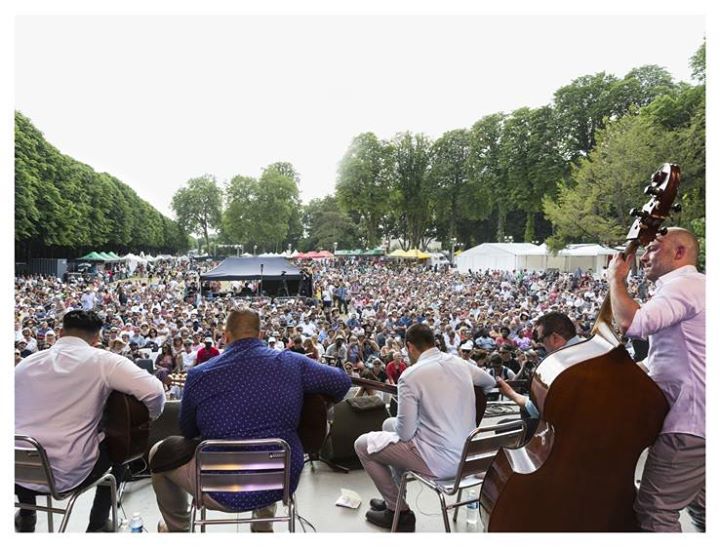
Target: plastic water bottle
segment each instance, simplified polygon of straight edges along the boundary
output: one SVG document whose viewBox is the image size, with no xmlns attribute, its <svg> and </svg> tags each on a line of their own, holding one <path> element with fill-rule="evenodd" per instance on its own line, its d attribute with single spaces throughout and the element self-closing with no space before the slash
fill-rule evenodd
<svg viewBox="0 0 720 547">
<path fill-rule="evenodd" d="M 141 516 L 139 512 L 133 513 L 133 514 L 129 524 L 130 532 L 133 533 L 139 533 L 143 532 L 143 521 Z"/>
<path fill-rule="evenodd" d="M 479 513 L 479 504 L 478 493 L 476 489 L 471 489 L 468 494 L 468 500 L 473 500 L 466 505 L 466 527 L 474 529 L 477 525 Z"/>
</svg>

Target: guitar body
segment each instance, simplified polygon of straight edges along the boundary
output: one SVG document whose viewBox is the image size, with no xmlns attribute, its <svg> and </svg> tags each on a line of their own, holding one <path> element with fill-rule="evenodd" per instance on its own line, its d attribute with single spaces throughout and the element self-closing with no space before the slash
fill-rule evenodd
<svg viewBox="0 0 720 547">
<path fill-rule="evenodd" d="M 113 464 L 123 464 L 142 457 L 148 447 L 150 428 L 150 420 L 147 407 L 133 396 L 113 390 L 108 398 L 104 412 L 103 429 L 105 433 L 110 459 Z"/>
</svg>

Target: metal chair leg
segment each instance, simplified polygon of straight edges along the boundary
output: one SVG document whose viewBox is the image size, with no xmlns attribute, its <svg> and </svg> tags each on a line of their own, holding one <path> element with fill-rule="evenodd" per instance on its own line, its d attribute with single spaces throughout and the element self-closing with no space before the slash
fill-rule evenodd
<svg viewBox="0 0 720 547">
<path fill-rule="evenodd" d="M 456 505 L 453 516 L 453 522 L 457 523 L 457 519 L 460 505 Z M 456 504 L 459 504 L 461 500 L 462 493 L 462 489 L 459 488 L 458 491 L 457 495 Z"/>
<path fill-rule="evenodd" d="M 77 492 L 71 496 L 65 509 L 58 533 L 64 533 L 67 526 L 69 522 L 69 518 L 73 509 L 75 502 L 79 496 Z"/>
<path fill-rule="evenodd" d="M 449 533 L 451 532 L 449 521 L 445 499 L 443 494 L 438 491 L 437 493 L 440 499 L 441 508 L 446 532 Z"/>
<path fill-rule="evenodd" d="M 191 533 L 195 533 L 195 529 L 196 525 L 195 526 L 196 514 L 196 508 L 194 504 L 194 502 L 191 508 L 190 519 L 190 531 Z"/>
<path fill-rule="evenodd" d="M 113 529 L 114 533 L 118 531 L 118 491 L 116 479 L 113 475 L 108 475 L 107 479 L 109 483 L 111 492 L 111 514 Z"/>
<path fill-rule="evenodd" d="M 47 512 L 48 524 L 48 532 L 53 534 L 54 530 L 54 523 L 53 514 L 52 510 Z M 48 508 L 52 508 L 52 498 L 50 495 L 46 496 L 47 504 Z"/>
<path fill-rule="evenodd" d="M 399 517 L 400 513 L 401 501 L 405 496 L 406 487 L 407 483 L 407 474 L 403 473 L 400 485 L 396 502 L 395 510 L 393 518 L 393 522 L 391 528 L 391 533 L 397 532 L 397 528 L 399 523 Z"/>
<path fill-rule="evenodd" d="M 206 516 L 206 508 L 203 506 L 201 509 L 201 526 L 200 524 L 201 533 L 205 533 L 206 531 L 206 525 L 205 523 L 207 519 Z"/>
<path fill-rule="evenodd" d="M 290 518 L 289 523 L 289 532 L 291 533 L 295 533 L 295 504 L 293 499 L 291 498 L 289 503 L 288 512 Z"/>
</svg>

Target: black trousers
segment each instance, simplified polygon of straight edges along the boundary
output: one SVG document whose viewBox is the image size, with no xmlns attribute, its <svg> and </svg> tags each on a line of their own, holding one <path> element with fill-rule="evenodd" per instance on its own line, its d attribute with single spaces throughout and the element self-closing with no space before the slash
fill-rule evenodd
<svg viewBox="0 0 720 547">
<path fill-rule="evenodd" d="M 109 486 L 97 486 L 95 496 L 90 514 L 89 524 L 86 531 L 94 531 L 103 528 L 109 517 L 112 502 L 111 497 L 111 490 Z M 121 480 L 125 477 L 126 465 L 113 465 L 109 458 L 105 441 L 100 443 L 98 460 L 88 476 L 77 488 L 81 488 L 93 483 L 101 477 L 112 467 L 112 473 L 116 480 L 119 488 Z M 37 492 L 16 484 L 15 493 L 20 503 L 36 504 L 36 495 L 47 495 L 41 492 Z M 35 514 L 35 510 L 25 509 L 20 509 L 20 515 L 29 516 Z"/>
</svg>

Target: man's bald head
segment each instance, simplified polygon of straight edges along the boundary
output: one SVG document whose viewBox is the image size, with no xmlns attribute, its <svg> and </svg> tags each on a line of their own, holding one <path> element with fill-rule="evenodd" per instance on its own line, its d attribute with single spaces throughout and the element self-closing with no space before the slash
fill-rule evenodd
<svg viewBox="0 0 720 547">
<path fill-rule="evenodd" d="M 682 228 L 673 227 L 668 229 L 666 235 L 659 235 L 645 247 L 645 251 L 640 258 L 640 262 L 648 279 L 654 281 L 668 273 L 684 266 L 696 266 L 699 252 L 698 241 L 692 233 Z"/>
<path fill-rule="evenodd" d="M 667 234 L 659 237 L 669 240 L 675 251 L 676 261 L 680 263 L 678 267 L 689 265 L 697 265 L 699 250 L 699 244 L 695 235 L 691 232 L 683 228 L 676 227 L 668 228 Z"/>
<path fill-rule="evenodd" d="M 225 329 L 225 333 L 228 343 L 241 339 L 248 338 L 259 338 L 260 322 L 259 315 L 253 309 L 246 308 L 238 310 L 236 309 L 230 312 L 226 320 Z"/>
</svg>

